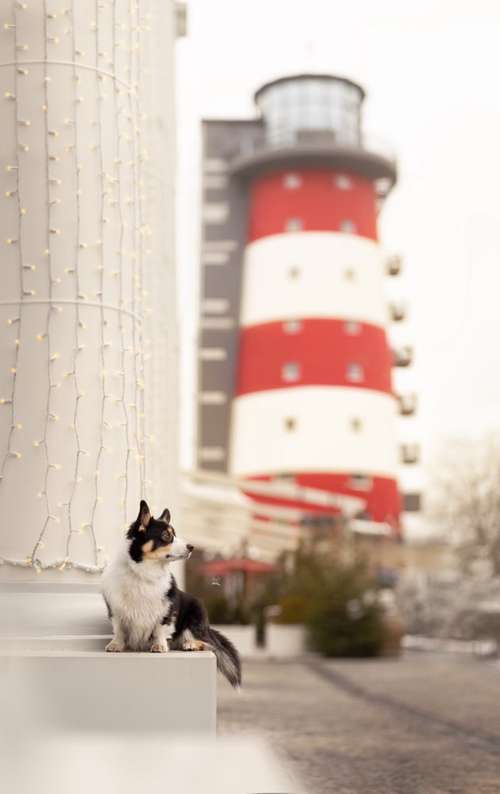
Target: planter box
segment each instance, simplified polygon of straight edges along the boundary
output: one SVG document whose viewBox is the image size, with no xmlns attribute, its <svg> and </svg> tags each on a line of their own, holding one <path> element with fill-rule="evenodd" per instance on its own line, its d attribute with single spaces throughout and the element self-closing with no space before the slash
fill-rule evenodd
<svg viewBox="0 0 500 794">
<path fill-rule="evenodd" d="M 301 624 L 281 624 L 269 623 L 266 628 L 266 655 L 279 658 L 288 657 L 293 657 L 303 655 L 306 651 L 306 632 L 305 627 Z"/>
<path fill-rule="evenodd" d="M 234 645 L 242 658 L 246 658 L 261 654 L 262 650 L 256 646 L 256 633 L 254 625 L 217 625 L 213 627 L 219 631 L 227 637 Z"/>
</svg>

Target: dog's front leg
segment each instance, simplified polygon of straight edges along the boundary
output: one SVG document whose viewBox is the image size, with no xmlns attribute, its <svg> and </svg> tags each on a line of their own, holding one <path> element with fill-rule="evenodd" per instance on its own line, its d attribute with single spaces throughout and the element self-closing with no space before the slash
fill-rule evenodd
<svg viewBox="0 0 500 794">
<path fill-rule="evenodd" d="M 167 653 L 169 650 L 167 639 L 168 633 L 168 626 L 162 624 L 158 624 L 153 631 L 152 640 L 150 651 L 154 653 Z"/>
<path fill-rule="evenodd" d="M 108 644 L 105 649 L 108 652 L 123 652 L 126 648 L 126 644 L 124 632 L 120 622 L 116 616 L 112 616 L 112 621 L 113 631 L 114 635 L 113 638 Z"/>
</svg>

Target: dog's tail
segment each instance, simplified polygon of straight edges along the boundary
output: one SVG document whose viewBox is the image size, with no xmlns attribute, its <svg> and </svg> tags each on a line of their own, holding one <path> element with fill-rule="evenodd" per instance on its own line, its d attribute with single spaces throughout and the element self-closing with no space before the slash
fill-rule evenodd
<svg viewBox="0 0 500 794">
<path fill-rule="evenodd" d="M 210 650 L 214 652 L 217 662 L 217 667 L 235 689 L 241 687 L 241 661 L 238 652 L 232 643 L 222 634 L 212 627 L 208 627 L 206 634 L 206 644 Z"/>
</svg>

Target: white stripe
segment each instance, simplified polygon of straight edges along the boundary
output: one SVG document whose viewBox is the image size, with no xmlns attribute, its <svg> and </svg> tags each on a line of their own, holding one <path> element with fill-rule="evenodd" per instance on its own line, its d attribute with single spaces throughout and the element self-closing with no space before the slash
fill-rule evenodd
<svg viewBox="0 0 500 794">
<path fill-rule="evenodd" d="M 248 245 L 245 253 L 243 299 L 240 323 L 245 326 L 291 318 L 306 318 L 321 317 L 353 319 L 382 326 L 387 326 L 388 310 L 384 290 L 385 275 L 383 250 L 378 244 L 365 238 L 334 232 L 306 232 L 268 236 Z"/>
<path fill-rule="evenodd" d="M 234 476 L 303 472 L 355 473 L 394 477 L 398 468 L 398 449 L 396 433 L 397 404 L 391 396 L 373 391 L 346 387 L 306 386 L 248 394 L 237 398 L 233 404 L 230 455 L 230 471 Z M 352 422 L 357 419 L 361 420 L 361 429 L 354 431 Z M 295 430 L 286 429 L 289 418 L 295 420 Z"/>
</svg>

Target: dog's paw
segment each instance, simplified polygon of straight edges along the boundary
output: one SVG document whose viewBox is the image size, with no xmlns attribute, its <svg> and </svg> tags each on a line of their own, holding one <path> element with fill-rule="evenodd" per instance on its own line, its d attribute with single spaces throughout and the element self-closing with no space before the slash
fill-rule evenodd
<svg viewBox="0 0 500 794">
<path fill-rule="evenodd" d="M 108 652 L 119 653 L 125 651 L 125 646 L 121 643 L 113 639 L 108 644 L 105 648 L 105 651 Z"/>
<path fill-rule="evenodd" d="M 155 653 L 167 653 L 169 650 L 168 644 L 165 642 L 156 642 L 151 645 L 150 652 Z"/>
<path fill-rule="evenodd" d="M 195 640 L 187 641 L 183 643 L 182 649 L 185 651 L 201 651 L 205 650 L 205 644 L 201 641 Z"/>
</svg>

